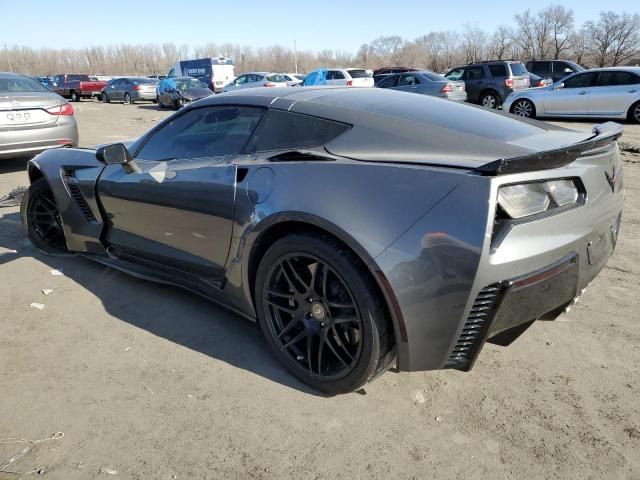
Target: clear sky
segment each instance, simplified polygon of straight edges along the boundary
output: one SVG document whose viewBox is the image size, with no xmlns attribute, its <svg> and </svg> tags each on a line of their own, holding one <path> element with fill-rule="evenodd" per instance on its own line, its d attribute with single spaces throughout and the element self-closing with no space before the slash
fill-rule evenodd
<svg viewBox="0 0 640 480">
<path fill-rule="evenodd" d="M 292 46 L 295 38 L 299 50 L 320 50 L 325 48 L 355 52 L 361 45 L 381 35 L 399 35 L 409 40 L 431 31 L 459 29 L 467 22 L 491 32 L 500 24 L 511 25 L 514 14 L 522 12 L 531 4 L 534 11 L 555 2 L 490 2 L 478 0 L 403 0 L 399 1 L 361 0 L 155 0 L 58 1 L 54 0 L 0 0 L 0 44 L 61 48 L 124 43 L 158 43 L 169 42 L 193 45 L 228 42 L 254 46 L 282 45 Z M 576 24 L 597 18 L 599 11 L 607 8 L 616 11 L 640 12 L 640 0 L 616 0 L 610 3 L 591 0 L 566 0 L 560 3 L 574 10 Z"/>
</svg>

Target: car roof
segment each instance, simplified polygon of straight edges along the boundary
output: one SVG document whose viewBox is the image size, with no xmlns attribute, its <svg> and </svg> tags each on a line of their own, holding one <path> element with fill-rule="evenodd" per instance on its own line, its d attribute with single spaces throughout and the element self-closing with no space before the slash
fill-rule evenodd
<svg viewBox="0 0 640 480">
<path fill-rule="evenodd" d="M 352 159 L 402 163 L 417 159 L 424 163 L 455 165 L 474 168 L 497 159 L 527 155 L 538 150 L 545 141 L 541 135 L 553 132 L 565 142 L 580 141 L 585 138 L 585 134 L 538 122 L 517 120 L 510 115 L 427 96 L 394 91 L 390 89 L 337 87 L 301 87 L 297 88 L 257 88 L 238 90 L 206 98 L 187 108 L 215 105 L 255 106 L 313 116 L 352 125 L 350 130 L 325 146 L 331 153 Z"/>
<path fill-rule="evenodd" d="M 630 66 L 624 67 L 626 66 L 617 66 L 613 67 L 608 67 L 594 68 L 586 70 L 583 72 L 575 72 L 578 73 L 594 72 L 603 71 L 629 71 L 638 74 L 640 74 L 640 67 Z"/>
</svg>

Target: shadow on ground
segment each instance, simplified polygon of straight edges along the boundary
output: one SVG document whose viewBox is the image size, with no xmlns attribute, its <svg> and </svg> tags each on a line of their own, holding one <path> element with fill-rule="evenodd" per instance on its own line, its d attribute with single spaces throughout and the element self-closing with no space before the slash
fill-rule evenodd
<svg viewBox="0 0 640 480">
<path fill-rule="evenodd" d="M 27 163 L 34 156 L 30 156 L 26 157 L 22 157 L 5 159 L 0 159 L 0 174 L 11 173 L 21 171 L 26 171 Z"/>
<path fill-rule="evenodd" d="M 257 324 L 243 318 L 203 298 L 178 288 L 142 280 L 130 276 L 77 255 L 47 256 L 35 249 L 24 234 L 19 213 L 9 213 L 0 211 L 0 246 L 18 253 L 0 253 L 0 266 L 24 257 L 32 257 L 45 264 L 52 269 L 62 269 L 65 275 L 100 299 L 106 311 L 112 316 L 155 335 L 222 361 L 241 369 L 247 370 L 285 386 L 316 396 L 324 396 L 301 383 L 286 371 L 272 355 Z"/>
</svg>

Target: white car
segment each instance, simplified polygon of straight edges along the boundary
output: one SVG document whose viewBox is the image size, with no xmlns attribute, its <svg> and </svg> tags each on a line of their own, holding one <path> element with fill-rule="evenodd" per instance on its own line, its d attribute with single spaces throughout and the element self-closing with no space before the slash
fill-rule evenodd
<svg viewBox="0 0 640 480">
<path fill-rule="evenodd" d="M 287 79 L 282 74 L 267 72 L 250 72 L 240 76 L 224 87 L 224 92 L 226 92 L 240 89 L 260 87 L 288 87 Z"/>
<path fill-rule="evenodd" d="M 374 87 L 373 71 L 359 68 L 348 68 L 346 69 L 328 69 L 326 76 L 326 84 L 330 86 L 342 86 L 365 87 Z"/>
<path fill-rule="evenodd" d="M 287 79 L 287 82 L 288 86 L 295 86 L 299 85 L 304 81 L 305 75 L 302 74 L 286 73 L 281 74 Z"/>
<path fill-rule="evenodd" d="M 503 104 L 503 110 L 521 116 L 530 118 L 539 117 L 589 117 L 623 119 L 640 123 L 640 67 L 612 67 L 595 69 L 575 73 L 550 86 L 518 91 L 509 95 Z"/>
</svg>

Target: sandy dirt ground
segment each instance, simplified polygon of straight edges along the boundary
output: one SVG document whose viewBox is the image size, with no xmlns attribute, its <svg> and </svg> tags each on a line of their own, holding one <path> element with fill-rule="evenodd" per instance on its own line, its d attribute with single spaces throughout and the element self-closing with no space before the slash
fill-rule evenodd
<svg viewBox="0 0 640 480">
<path fill-rule="evenodd" d="M 188 292 L 139 280 L 77 257 L 43 257 L 26 241 L 16 208 L 0 208 L 0 465 L 27 447 L 31 449 L 0 473 L 0 480 L 40 477 L 55 479 L 121 479 L 414 478 L 639 479 L 640 470 L 640 153 L 624 153 L 626 205 L 618 250 L 575 308 L 554 322 L 537 322 L 508 349 L 487 344 L 472 372 L 387 373 L 366 388 L 366 393 L 325 398 L 296 381 L 270 356 L 256 326 Z M 149 105 L 128 105 L 81 102 L 76 107 L 82 146 L 137 136 L 170 113 Z M 23 159 L 0 162 L 0 196 L 27 182 Z M 640 148 L 640 126 L 626 124 L 625 147 Z M 20 444 L 15 439 L 42 440 L 63 431 L 63 438 Z M 46 305 L 42 311 L 30 307 L 32 301 Z M 590 122 L 568 124 L 580 128 L 591 128 Z M 51 275 L 52 268 L 64 271 L 62 276 Z"/>
</svg>

